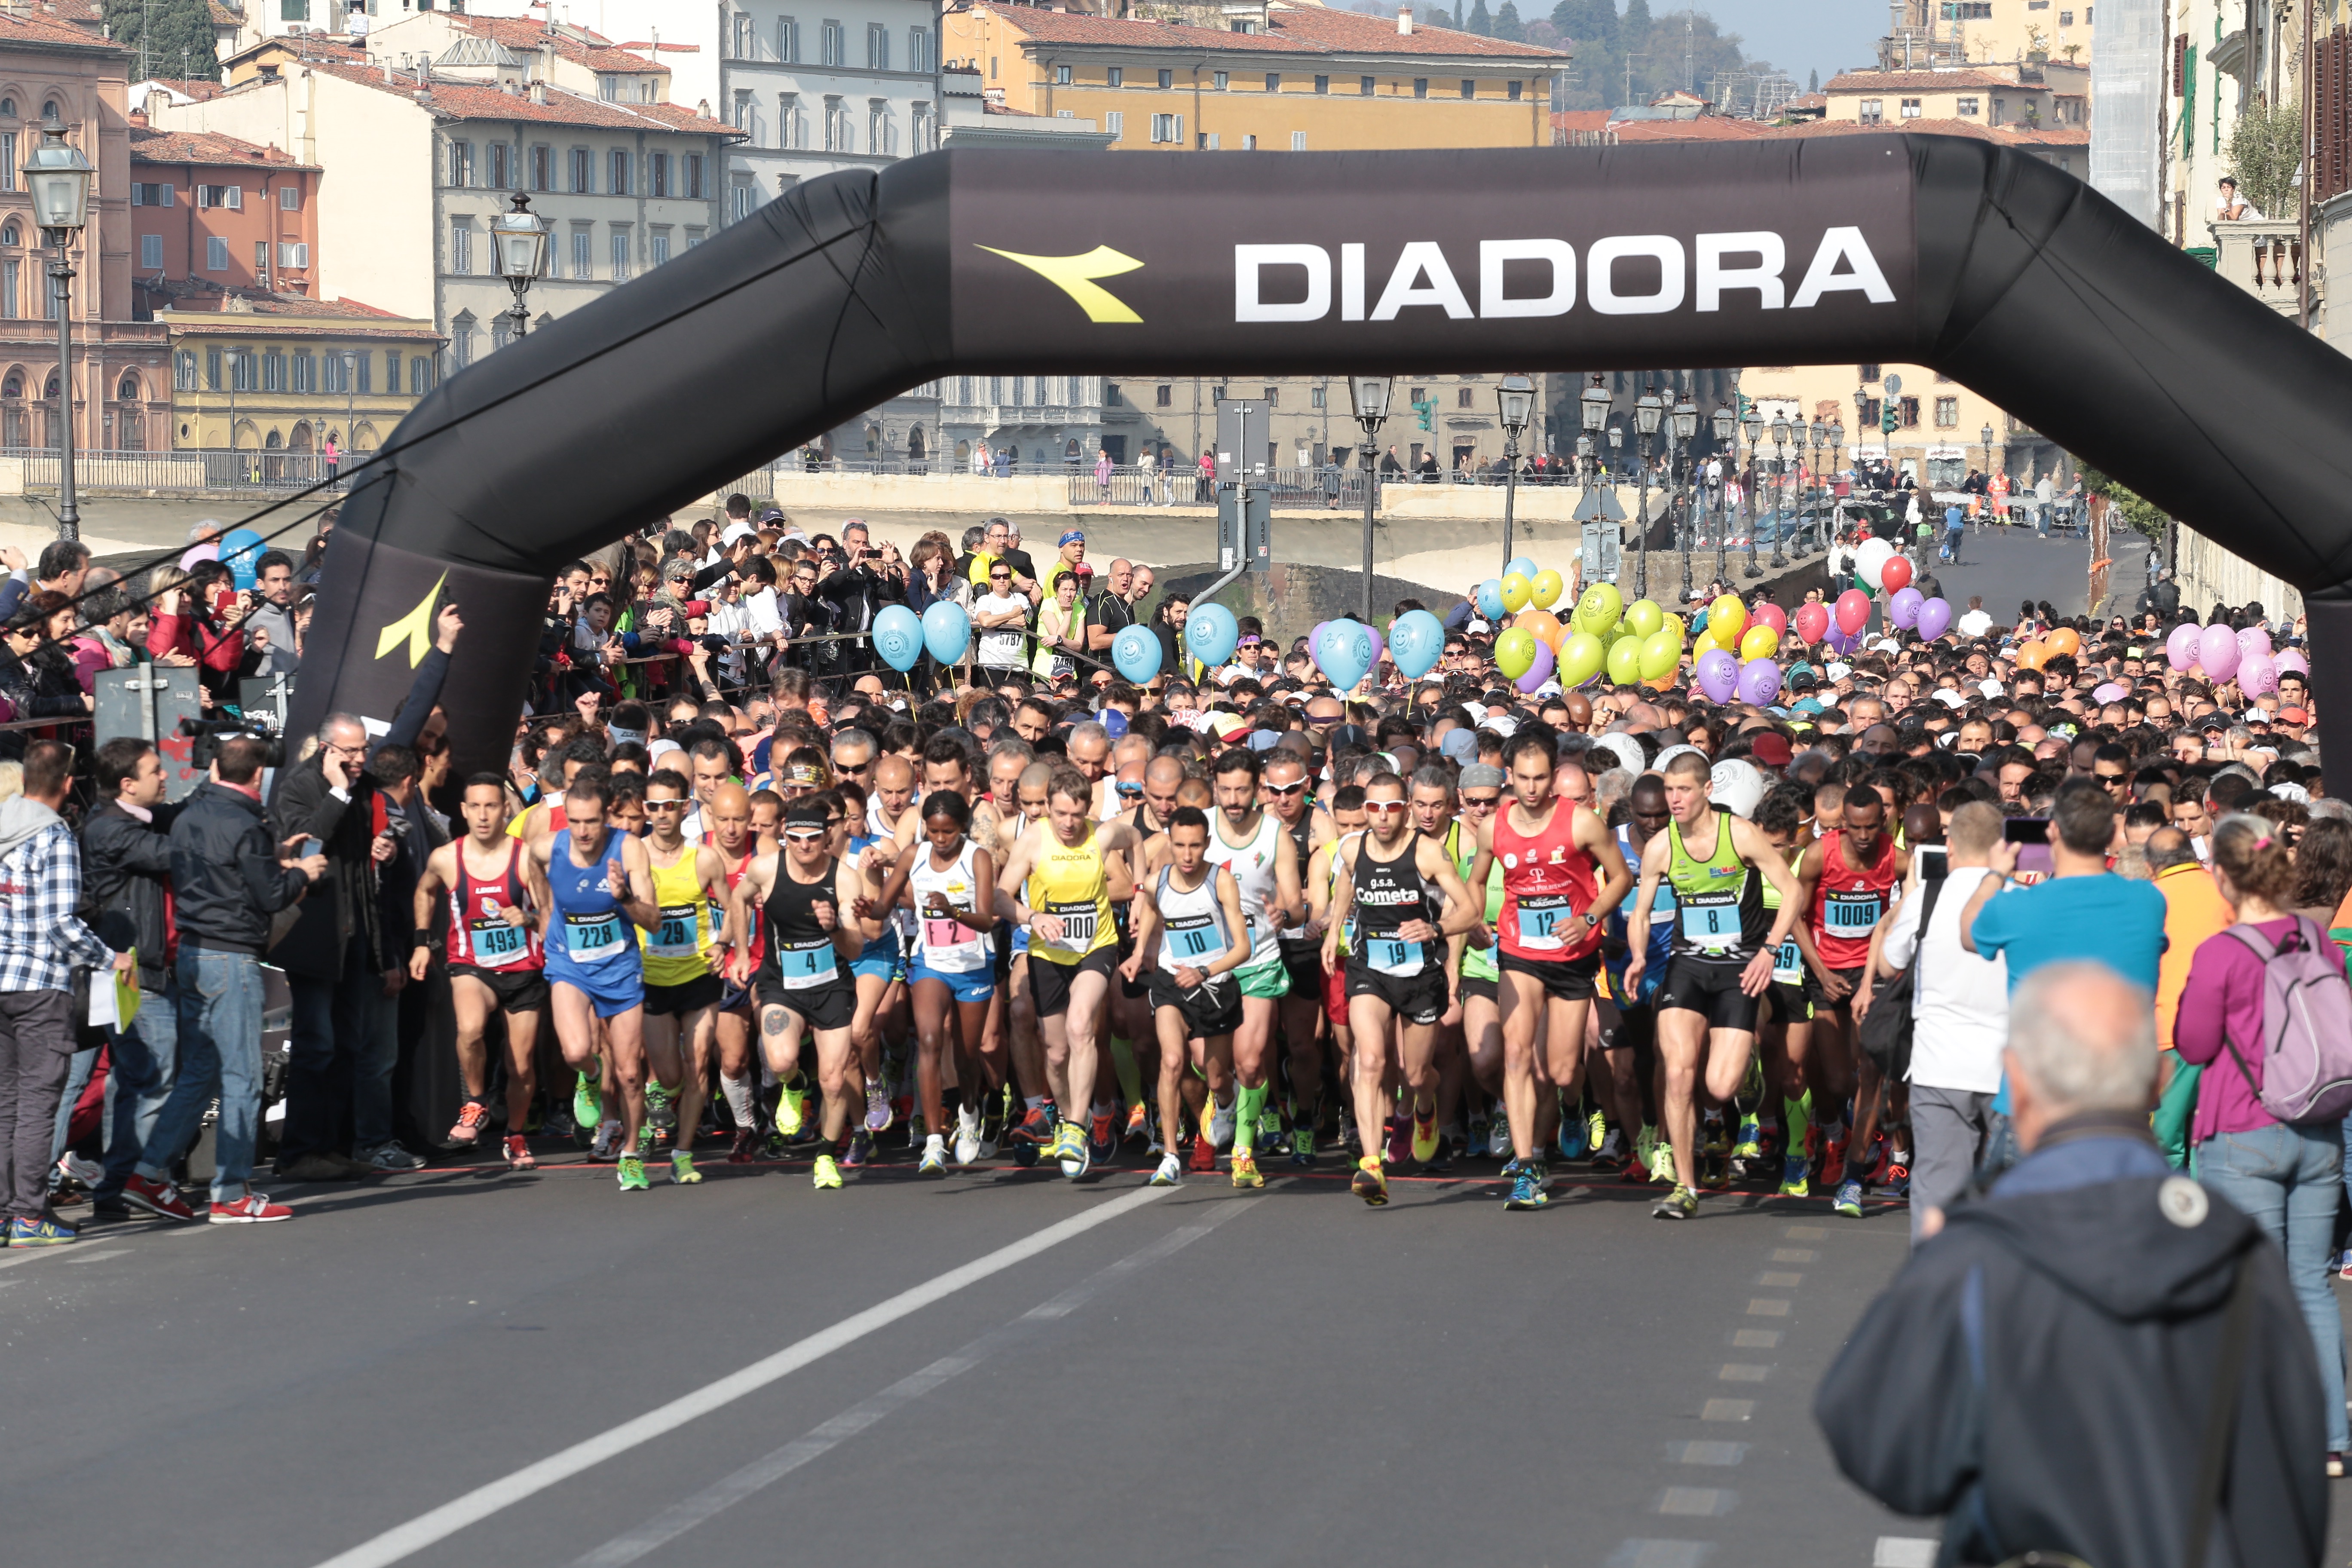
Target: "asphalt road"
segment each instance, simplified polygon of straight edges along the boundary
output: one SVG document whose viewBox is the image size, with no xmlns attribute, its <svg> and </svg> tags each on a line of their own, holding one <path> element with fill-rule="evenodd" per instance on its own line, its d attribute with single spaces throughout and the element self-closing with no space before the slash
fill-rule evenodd
<svg viewBox="0 0 2352 1568">
<path fill-rule="evenodd" d="M 2030 529 L 2011 527 L 1965 535 L 1960 566 L 1940 566 L 1929 562 L 1957 615 L 1966 607 L 1969 595 L 1981 595 L 1997 626 L 2014 626 L 2021 600 L 2047 601 L 2059 615 L 2081 615 L 2087 607 L 2089 550 L 2082 537 L 2037 538 Z M 2126 613 L 2145 580 L 2143 565 L 2148 544 L 2143 537 L 2117 529 L 2110 544 L 2115 566 L 2105 614 Z"/>
</svg>

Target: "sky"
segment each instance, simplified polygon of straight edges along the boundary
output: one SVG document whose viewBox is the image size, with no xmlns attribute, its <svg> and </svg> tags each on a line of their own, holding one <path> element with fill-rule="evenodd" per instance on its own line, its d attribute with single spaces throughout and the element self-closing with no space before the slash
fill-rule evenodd
<svg viewBox="0 0 2352 1568">
<path fill-rule="evenodd" d="M 1838 71 L 1874 63 L 1876 39 L 1887 30 L 1889 9 L 1885 0 L 1696 0 L 1699 10 L 1713 15 L 1720 30 L 1740 35 L 1744 55 L 1767 58 L 1802 86 L 1814 69 L 1824 82 Z M 1666 0 L 1651 0 L 1653 17 L 1661 20 L 1678 8 Z"/>
</svg>

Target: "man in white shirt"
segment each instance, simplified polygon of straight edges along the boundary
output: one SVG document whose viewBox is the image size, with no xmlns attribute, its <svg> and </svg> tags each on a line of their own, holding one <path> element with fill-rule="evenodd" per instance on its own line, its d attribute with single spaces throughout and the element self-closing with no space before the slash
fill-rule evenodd
<svg viewBox="0 0 2352 1568">
<path fill-rule="evenodd" d="M 1013 590 L 1011 567 L 1001 558 L 988 563 L 989 579 L 984 591 L 974 597 L 970 616 L 979 637 L 978 662 L 982 668 L 995 672 L 998 681 L 1026 669 L 1026 633 L 1031 606 L 1028 597 Z"/>
<path fill-rule="evenodd" d="M 1972 595 L 1968 602 L 1968 608 L 1956 624 L 1964 637 L 1973 638 L 1984 637 L 1992 627 L 1992 616 L 1984 610 L 1981 595 Z"/>
<path fill-rule="evenodd" d="M 1999 807 L 1979 800 L 1956 810 L 1947 833 L 1948 872 L 1920 930 L 1928 882 L 1920 879 L 1922 856 L 1915 854 L 1914 886 L 1895 909 L 1882 942 L 1878 969 L 1886 977 L 1914 967 L 1913 1005 L 1915 1025 L 1909 1073 L 1913 1153 L 1910 1212 L 1914 1244 L 1938 1233 L 1947 1208 L 1966 1187 L 1990 1126 L 2008 1037 L 2009 993 L 2004 960 L 1981 958 L 1961 948 L 1959 918 L 1989 869 L 1991 848 L 2002 837 L 2004 820 Z"/>
</svg>

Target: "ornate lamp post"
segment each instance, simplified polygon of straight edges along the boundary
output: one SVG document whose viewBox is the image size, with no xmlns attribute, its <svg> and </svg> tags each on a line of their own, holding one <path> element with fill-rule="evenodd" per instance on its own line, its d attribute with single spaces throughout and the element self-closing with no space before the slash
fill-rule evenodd
<svg viewBox="0 0 2352 1568">
<path fill-rule="evenodd" d="M 1656 393 L 1646 391 L 1635 402 L 1635 419 L 1640 439 L 1640 474 L 1637 526 L 1639 532 L 1639 552 L 1637 559 L 1636 598 L 1647 598 L 1647 542 L 1650 531 L 1647 512 L 1650 470 L 1651 441 L 1658 430 L 1666 407 Z"/>
<path fill-rule="evenodd" d="M 526 293 L 543 268 L 551 230 L 546 221 L 530 210 L 528 194 L 518 191 L 513 197 L 510 210 L 499 216 L 491 225 L 499 269 L 514 293 L 514 303 L 509 313 L 513 319 L 513 336 L 518 340 L 528 332 Z"/>
<path fill-rule="evenodd" d="M 1751 483 L 1743 487 L 1743 502 L 1748 527 L 1747 564 L 1744 575 L 1751 580 L 1763 574 L 1757 562 L 1755 486 Z M 1751 402 L 1738 421 L 1746 433 L 1751 474 L 1759 468 L 1758 448 L 1764 424 L 1760 410 Z"/>
<path fill-rule="evenodd" d="M 1682 526 L 1678 531 L 1682 557 L 1682 595 L 1686 605 L 1692 592 L 1692 554 L 1697 528 L 1693 498 L 1695 478 L 1689 447 L 1697 429 L 1699 416 L 1696 404 L 1685 396 L 1673 409 L 1673 438 L 1679 452 L 1684 499 Z"/>
<path fill-rule="evenodd" d="M 1349 382 L 1357 420 L 1363 433 L 1358 449 L 1364 489 L 1361 593 L 1364 622 L 1370 626 L 1373 610 L 1374 522 L 1378 489 L 1376 435 L 1386 418 L 1391 395 L 1391 378 L 1385 376 L 1352 376 Z"/>
<path fill-rule="evenodd" d="M 1727 483 L 1736 480 L 1738 447 L 1737 438 L 1738 426 L 1737 416 L 1728 406 L 1719 405 L 1711 417 L 1714 435 L 1719 448 L 1729 455 L 1729 466 L 1727 477 Z M 1717 580 L 1727 582 L 1727 554 L 1729 512 L 1727 493 L 1719 489 L 1717 499 L 1718 528 Z"/>
<path fill-rule="evenodd" d="M 1532 380 L 1522 374 L 1507 374 L 1502 380 L 1497 389 L 1499 416 L 1506 431 L 1505 457 L 1507 468 L 1503 538 L 1504 561 L 1507 564 L 1512 557 L 1517 465 L 1519 458 L 1519 438 L 1530 422 L 1535 395 Z"/>
<path fill-rule="evenodd" d="M 54 255 L 48 268 L 58 329 L 58 430 L 60 468 L 58 524 L 60 539 L 79 539 L 79 516 L 74 468 L 73 394 L 70 283 L 75 274 L 69 263 L 68 245 L 86 224 L 93 168 L 82 153 L 65 141 L 65 126 L 53 116 L 43 124 L 41 143 L 29 153 L 22 173 L 33 203 L 35 218 Z"/>
<path fill-rule="evenodd" d="M 1845 440 L 1845 428 L 1838 418 L 1832 417 L 1828 426 L 1826 448 L 1832 463 L 1831 479 L 1824 481 L 1828 495 L 1829 510 L 1833 516 L 1835 511 L 1833 477 L 1836 470 L 1836 463 L 1843 458 Z M 1827 530 L 1825 526 L 1822 531 L 1822 548 L 1826 548 Z"/>
<path fill-rule="evenodd" d="M 1774 543 L 1770 564 L 1777 570 L 1784 567 L 1787 563 L 1783 542 L 1790 527 L 1789 447 L 1791 432 L 1790 421 L 1784 415 L 1776 415 L 1770 425 L 1770 434 L 1777 449 L 1777 482 L 1778 500 Z"/>
</svg>

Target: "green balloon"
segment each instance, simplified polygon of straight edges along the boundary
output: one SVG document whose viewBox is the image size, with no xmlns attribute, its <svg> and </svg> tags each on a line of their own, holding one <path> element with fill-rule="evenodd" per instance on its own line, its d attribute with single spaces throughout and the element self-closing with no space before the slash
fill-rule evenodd
<svg viewBox="0 0 2352 1568">
<path fill-rule="evenodd" d="M 1633 632 L 1645 639 L 1654 635 L 1664 624 L 1664 613 L 1661 607 L 1653 601 L 1644 598 L 1635 601 L 1624 609 L 1624 621 Z"/>
<path fill-rule="evenodd" d="M 1606 668 L 1610 680 L 1616 685 L 1634 685 L 1640 681 L 1642 646 L 1638 639 L 1628 637 L 1615 641 L 1608 649 Z"/>
<path fill-rule="evenodd" d="M 1559 659 L 1559 678 L 1565 689 L 1580 685 L 1601 670 L 1605 658 L 1605 651 L 1599 638 L 1590 633 L 1575 633 L 1561 645 Z"/>
<path fill-rule="evenodd" d="M 1532 634 L 1521 628 L 1512 627 L 1498 636 L 1494 646 L 1494 658 L 1497 670 L 1507 679 L 1515 680 L 1533 665 L 1538 643 Z"/>
<path fill-rule="evenodd" d="M 1570 624 L 1578 630 L 1599 635 L 1619 619 L 1622 606 L 1622 596 L 1614 584 L 1601 582 L 1588 586 L 1580 597 Z"/>
<path fill-rule="evenodd" d="M 1679 666 L 1682 650 L 1681 639 L 1678 634 L 1662 628 L 1642 641 L 1638 668 L 1639 678 L 1644 682 L 1654 684 L 1672 677 Z"/>
</svg>

